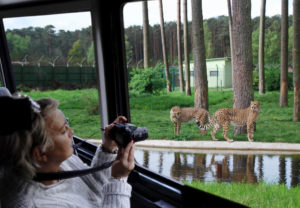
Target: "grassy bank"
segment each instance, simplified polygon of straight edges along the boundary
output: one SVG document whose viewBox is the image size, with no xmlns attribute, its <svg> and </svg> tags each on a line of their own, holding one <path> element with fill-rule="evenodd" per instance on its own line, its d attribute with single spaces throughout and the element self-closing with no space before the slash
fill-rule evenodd
<svg viewBox="0 0 300 208">
<path fill-rule="evenodd" d="M 212 182 L 214 183 L 208 183 L 195 181 L 191 183 L 187 182 L 184 183 L 193 187 L 207 192 L 248 206 L 252 208 L 265 208 L 269 207 L 276 208 L 291 208 L 300 207 L 300 200 L 299 196 L 300 192 L 300 187 L 293 187 L 289 189 L 284 185 L 277 185 L 267 184 L 262 182 L 258 184 L 249 184 L 229 183 L 231 184 Z"/>
<path fill-rule="evenodd" d="M 176 92 L 171 93 L 158 96 L 142 96 L 130 98 L 131 116 L 131 122 L 139 126 L 146 126 L 149 131 L 149 137 L 153 139 L 197 140 L 211 140 L 209 134 L 200 136 L 199 131 L 195 123 L 191 122 L 182 124 L 181 133 L 178 137 L 173 134 L 173 125 L 170 120 L 169 116 L 170 108 L 175 105 L 183 107 L 189 107 L 193 106 L 193 96 L 187 97 L 184 93 Z M 28 92 L 27 94 L 35 99 L 42 97 L 51 97 L 60 101 L 60 107 L 69 119 L 72 127 L 75 131 L 76 135 L 86 138 L 101 138 L 99 129 L 100 125 L 98 112 L 96 107 L 98 98 L 96 89 L 86 89 L 84 90 L 76 90 L 72 91 L 60 90 L 41 92 Z M 261 109 L 254 138 L 254 141 L 267 142 L 300 142 L 300 123 L 296 123 L 292 121 L 293 111 L 293 93 L 289 92 L 289 107 L 279 108 L 279 92 L 268 92 L 264 95 L 255 94 L 255 100 L 261 101 Z M 209 111 L 212 115 L 218 108 L 229 108 L 233 105 L 232 101 L 233 91 L 215 91 L 211 90 L 209 93 Z M 247 135 L 232 136 L 233 127 L 230 128 L 229 136 L 237 141 L 247 141 Z M 216 137 L 223 141 L 221 130 Z"/>
</svg>

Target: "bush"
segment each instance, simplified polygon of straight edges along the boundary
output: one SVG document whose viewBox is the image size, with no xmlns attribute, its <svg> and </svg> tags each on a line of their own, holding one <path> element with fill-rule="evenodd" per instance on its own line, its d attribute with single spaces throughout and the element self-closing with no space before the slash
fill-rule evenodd
<svg viewBox="0 0 300 208">
<path fill-rule="evenodd" d="M 23 84 L 19 84 L 18 86 L 17 84 L 17 91 L 30 92 L 31 88 L 32 87 Z"/>
<path fill-rule="evenodd" d="M 132 69 L 130 73 L 131 79 L 129 83 L 129 88 L 131 92 L 131 93 L 140 95 L 145 94 L 159 94 L 165 86 L 165 82 L 161 68 L 162 68 L 161 64 L 159 64 L 155 66 L 157 67 L 152 68 L 152 67 L 144 69 L 136 68 Z"/>
<path fill-rule="evenodd" d="M 280 65 L 267 65 L 269 66 L 265 66 L 265 85 L 266 91 L 273 91 L 280 90 Z M 258 69 L 257 69 L 253 71 L 253 86 L 254 90 L 258 90 L 259 86 L 259 73 Z M 291 90 L 293 89 L 293 77 L 292 73 L 288 73 L 288 89 Z"/>
</svg>

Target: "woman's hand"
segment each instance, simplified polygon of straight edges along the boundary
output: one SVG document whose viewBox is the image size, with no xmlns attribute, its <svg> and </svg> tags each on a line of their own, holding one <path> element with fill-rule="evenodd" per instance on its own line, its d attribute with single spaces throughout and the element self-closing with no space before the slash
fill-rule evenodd
<svg viewBox="0 0 300 208">
<path fill-rule="evenodd" d="M 105 128 L 104 137 L 102 146 L 105 150 L 110 152 L 116 149 L 117 145 L 112 139 L 110 133 L 110 131 L 114 125 L 114 123 L 123 123 L 127 122 L 127 118 L 123 116 L 118 116 L 113 123 L 109 125 L 106 127 Z"/>
<path fill-rule="evenodd" d="M 111 172 L 111 176 L 115 178 L 117 178 L 128 177 L 128 176 L 135 166 L 134 157 L 135 144 L 133 140 L 131 142 L 130 141 L 126 147 L 127 148 L 119 148 L 117 157 L 112 166 Z"/>
</svg>

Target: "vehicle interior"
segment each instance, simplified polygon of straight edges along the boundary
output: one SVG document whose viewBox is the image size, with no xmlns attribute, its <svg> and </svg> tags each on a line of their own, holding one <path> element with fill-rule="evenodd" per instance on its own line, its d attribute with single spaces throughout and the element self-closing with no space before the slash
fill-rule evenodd
<svg viewBox="0 0 300 208">
<path fill-rule="evenodd" d="M 7 44 L 3 20 L 5 18 L 74 12 L 89 11 L 91 15 L 93 35 L 93 39 L 95 46 L 97 84 L 100 106 L 100 115 L 102 128 L 113 121 L 119 115 L 125 115 L 130 123 L 130 114 L 128 84 L 128 75 L 126 69 L 125 49 L 124 40 L 123 6 L 131 0 L 125 0 L 103 1 L 97 0 L 0 0 L 0 65 L 2 86 L 5 86 L 13 93 L 17 91 L 16 82 Z M 146 168 L 137 163 L 128 180 L 133 188 L 131 200 L 131 207 L 215 207 L 219 206 L 226 207 L 245 207 L 242 205 L 188 186 L 171 178 L 165 177 Z M 77 150 L 79 157 L 86 163 L 90 163 L 96 150 L 96 145 L 85 141 L 85 140 L 74 135 L 74 140 L 76 144 L 80 144 Z"/>
</svg>

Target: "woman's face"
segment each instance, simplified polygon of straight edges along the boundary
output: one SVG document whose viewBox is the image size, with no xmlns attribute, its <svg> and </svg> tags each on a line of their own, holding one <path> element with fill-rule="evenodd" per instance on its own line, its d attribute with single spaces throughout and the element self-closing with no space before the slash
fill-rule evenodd
<svg viewBox="0 0 300 208">
<path fill-rule="evenodd" d="M 54 110 L 46 120 L 46 125 L 49 132 L 52 138 L 53 142 L 53 147 L 49 148 L 46 152 L 47 157 L 48 155 L 48 160 L 50 160 L 53 162 L 61 163 L 73 154 L 72 139 L 73 133 L 74 133 L 72 129 L 68 126 L 64 117 L 60 110 L 56 109 L 57 110 Z"/>
</svg>

